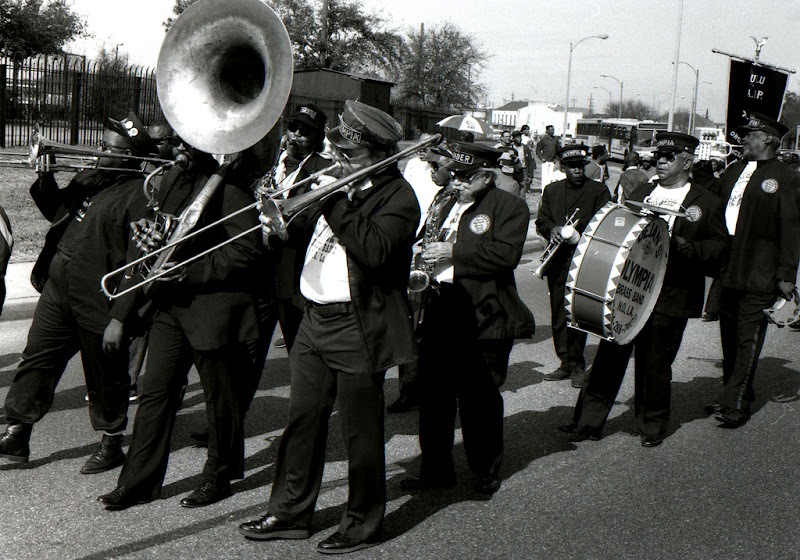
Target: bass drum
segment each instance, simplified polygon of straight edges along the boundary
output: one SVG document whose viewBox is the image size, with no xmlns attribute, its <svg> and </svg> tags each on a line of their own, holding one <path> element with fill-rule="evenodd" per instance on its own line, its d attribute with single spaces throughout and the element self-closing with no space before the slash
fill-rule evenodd
<svg viewBox="0 0 800 560">
<path fill-rule="evenodd" d="M 663 219 L 636 212 L 611 201 L 594 215 L 577 244 L 566 283 L 565 302 L 568 326 L 622 345 L 631 342 L 647 321 L 658 299 L 666 270 L 669 246 L 669 226 Z"/>
</svg>

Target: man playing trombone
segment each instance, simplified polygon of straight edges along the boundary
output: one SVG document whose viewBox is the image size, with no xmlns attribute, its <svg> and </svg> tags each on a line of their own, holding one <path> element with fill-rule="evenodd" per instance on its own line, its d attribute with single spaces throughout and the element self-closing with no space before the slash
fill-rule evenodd
<svg viewBox="0 0 800 560">
<path fill-rule="evenodd" d="M 545 380 L 556 381 L 571 378 L 572 387 L 580 388 L 583 378 L 585 365 L 584 350 L 587 335 L 583 332 L 567 328 L 564 300 L 566 280 L 576 244 L 594 214 L 611 199 L 608 190 L 602 183 L 586 178 L 584 168 L 588 162 L 586 146 L 573 144 L 559 148 L 558 154 L 561 170 L 566 174 L 566 178 L 551 184 L 543 191 L 536 222 L 537 232 L 550 242 L 545 254 L 549 260 L 542 265 L 548 283 L 551 311 L 551 325 L 555 350 L 561 364 L 556 370 L 543 376 Z"/>
<path fill-rule="evenodd" d="M 130 380 L 127 372 L 128 352 L 124 337 L 123 322 L 117 319 L 116 310 L 98 289 L 100 279 L 108 270 L 125 262 L 128 237 L 128 223 L 146 209 L 141 193 L 141 174 L 129 182 L 131 168 L 138 168 L 139 161 L 100 156 L 97 164 L 106 170 L 93 169 L 79 172 L 65 189 L 59 189 L 51 174 L 42 174 L 30 191 L 42 213 L 53 223 L 32 275 L 32 283 L 41 293 L 28 336 L 28 341 L 4 404 L 9 424 L 0 439 L 0 455 L 15 461 L 28 461 L 31 428 L 52 406 L 56 386 L 69 360 L 80 350 L 89 397 L 89 413 L 93 429 L 103 432 L 101 445 L 80 470 L 85 474 L 104 472 L 120 465 L 124 458 L 121 448 L 122 434 L 126 426 Z M 156 152 L 155 145 L 137 120 L 132 125 L 142 132 L 133 138 L 122 130 L 104 130 L 102 147 L 107 153 L 143 156 Z M 108 170 L 119 166 L 120 172 Z"/>
<path fill-rule="evenodd" d="M 259 540 L 308 538 L 324 467 L 328 423 L 334 403 L 338 398 L 343 439 L 347 447 L 349 496 L 338 530 L 317 545 L 320 553 L 345 553 L 378 544 L 386 505 L 384 438 L 384 377 L 387 368 L 416 359 L 409 305 L 406 294 L 412 245 L 420 213 L 413 191 L 394 164 L 368 177 L 352 182 L 320 203 L 322 215 L 317 221 L 305 257 L 299 288 L 306 299 L 305 312 L 290 354 L 291 392 L 288 423 L 281 440 L 267 515 L 240 525 L 238 530 L 246 537 Z M 328 132 L 328 140 L 338 149 L 337 159 L 356 172 L 381 162 L 397 151 L 397 143 L 402 137 L 402 128 L 388 114 L 366 104 L 347 100 L 337 128 Z M 262 217 L 267 233 L 272 231 L 270 218 Z"/>
</svg>

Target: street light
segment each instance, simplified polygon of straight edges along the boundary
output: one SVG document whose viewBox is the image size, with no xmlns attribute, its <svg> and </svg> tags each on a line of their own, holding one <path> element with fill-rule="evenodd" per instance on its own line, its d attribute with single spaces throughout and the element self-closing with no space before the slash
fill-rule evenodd
<svg viewBox="0 0 800 560">
<path fill-rule="evenodd" d="M 694 135 L 696 117 L 695 116 L 699 84 L 699 68 L 695 68 L 690 64 L 681 60 L 678 64 L 683 64 L 689 67 L 694 72 L 696 76 L 694 92 L 694 97 L 692 106 L 692 110 L 690 116 L 688 133 Z"/>
<path fill-rule="evenodd" d="M 622 111 L 623 89 L 623 82 L 616 78 L 612 76 L 608 75 L 601 75 L 601 78 L 609 78 L 614 80 L 618 82 L 620 87 L 620 92 L 619 107 L 618 118 L 622 119 Z"/>
<path fill-rule="evenodd" d="M 611 105 L 612 101 L 612 96 L 613 96 L 612 92 L 608 89 L 603 87 L 597 86 L 593 86 L 593 89 L 600 89 L 606 91 L 609 95 L 609 106 Z"/>
<path fill-rule="evenodd" d="M 569 94 L 571 73 L 572 55 L 574 48 L 584 41 L 591 38 L 597 38 L 603 40 L 608 38 L 608 34 L 603 34 L 599 35 L 594 35 L 583 38 L 574 44 L 571 41 L 569 48 L 568 71 L 567 76 L 566 93 L 564 115 L 563 130 L 562 134 L 564 138 L 566 138 L 568 114 L 569 102 Z"/>
</svg>

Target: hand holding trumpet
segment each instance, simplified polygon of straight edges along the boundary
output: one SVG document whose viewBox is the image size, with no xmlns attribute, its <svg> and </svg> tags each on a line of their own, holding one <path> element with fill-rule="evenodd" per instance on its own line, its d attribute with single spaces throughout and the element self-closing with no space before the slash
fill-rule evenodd
<svg viewBox="0 0 800 560">
<path fill-rule="evenodd" d="M 580 235 L 572 225 L 568 224 L 564 226 L 557 226 L 552 229 L 550 235 L 550 242 L 559 244 L 563 242 L 574 245 L 577 244 L 580 239 Z"/>
</svg>

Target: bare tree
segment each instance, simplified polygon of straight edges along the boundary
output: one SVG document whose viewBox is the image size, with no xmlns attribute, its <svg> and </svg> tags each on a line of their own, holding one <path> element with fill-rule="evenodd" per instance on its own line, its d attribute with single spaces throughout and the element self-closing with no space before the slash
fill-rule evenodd
<svg viewBox="0 0 800 560">
<path fill-rule="evenodd" d="M 407 52 L 400 70 L 397 99 L 402 102 L 446 108 L 464 108 L 473 107 L 484 93 L 484 89 L 477 78 L 488 57 L 480 48 L 474 38 L 462 32 L 453 24 L 448 22 L 439 27 L 435 26 L 427 31 L 423 26 L 418 30 L 411 30 L 408 35 Z"/>
</svg>

